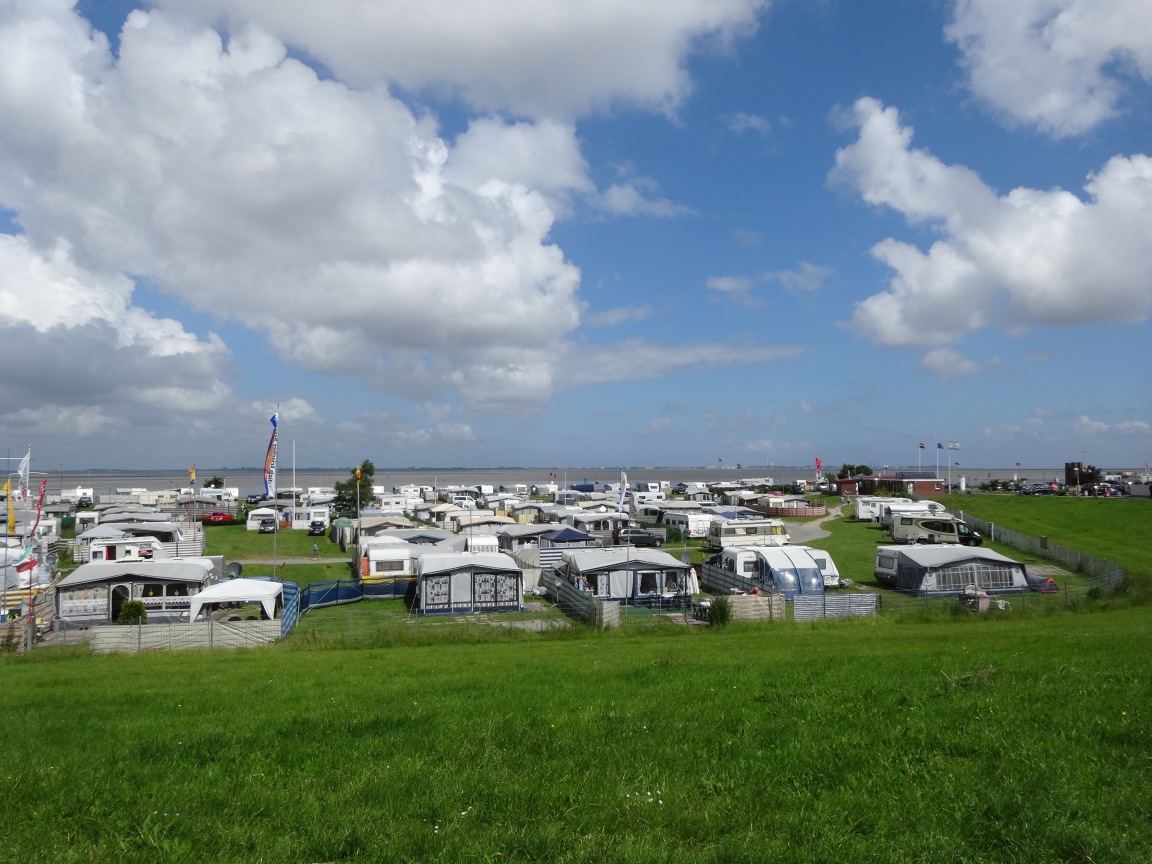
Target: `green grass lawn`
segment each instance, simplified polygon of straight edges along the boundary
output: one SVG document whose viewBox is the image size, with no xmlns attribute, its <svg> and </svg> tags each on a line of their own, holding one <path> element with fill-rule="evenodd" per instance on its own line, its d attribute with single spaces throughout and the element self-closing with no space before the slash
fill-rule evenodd
<svg viewBox="0 0 1152 864">
<path fill-rule="evenodd" d="M 1145 541 L 1152 531 L 1152 500 L 1140 498 L 1085 498 L 1054 496 L 1027 496 L 996 494 L 949 495 L 941 500 L 951 511 L 961 511 L 1033 536 L 1045 535 L 1065 545 L 1118 563 L 1128 572 L 1152 579 L 1152 545 Z"/>
<path fill-rule="evenodd" d="M 246 530 L 243 524 L 233 525 L 210 525 L 205 528 L 206 555 L 223 555 L 228 561 L 272 560 L 275 543 L 275 552 L 279 558 L 312 558 L 312 548 L 314 543 L 318 546 L 321 559 L 342 559 L 347 562 L 351 556 L 325 536 L 309 536 L 305 530 L 284 529 L 273 535 Z"/>
<path fill-rule="evenodd" d="M 1129 608 L 1106 613 L 957 619 L 942 625 L 892 617 L 815 625 L 733 625 L 726 629 L 597 632 L 578 628 L 539 636 L 493 628 L 454 628 L 453 642 L 345 651 L 300 639 L 267 649 L 101 657 L 46 653 L 0 661 L 0 718 L 6 735 L 0 758 L 2 859 L 25 862 L 277 861 L 822 862 L 1133 862 L 1146 860 L 1152 841 L 1148 791 L 1152 775 L 1152 670 L 1147 609 Z"/>
</svg>

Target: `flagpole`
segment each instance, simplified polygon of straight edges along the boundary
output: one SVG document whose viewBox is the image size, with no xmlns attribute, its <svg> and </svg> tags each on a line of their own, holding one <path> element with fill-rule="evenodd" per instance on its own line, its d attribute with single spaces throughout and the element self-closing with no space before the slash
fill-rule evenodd
<svg viewBox="0 0 1152 864">
<path fill-rule="evenodd" d="M 11 547 L 8 542 L 14 519 L 9 515 L 6 524 L 6 531 L 5 556 L 2 595 L 0 602 L 0 623 L 7 623 L 8 608 L 7 603 L 7 587 L 9 560 L 10 556 L 9 551 Z M 12 502 L 11 476 L 9 473 L 6 485 L 6 506 L 7 514 L 14 514 Z M 9 448 L 6 463 L 6 468 L 10 468 L 11 457 Z"/>
</svg>

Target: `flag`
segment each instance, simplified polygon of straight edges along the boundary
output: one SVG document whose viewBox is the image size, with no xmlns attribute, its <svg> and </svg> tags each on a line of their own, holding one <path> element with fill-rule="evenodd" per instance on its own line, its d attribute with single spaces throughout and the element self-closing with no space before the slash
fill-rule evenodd
<svg viewBox="0 0 1152 864">
<path fill-rule="evenodd" d="M 358 485 L 361 481 L 361 470 L 358 466 L 355 470 L 355 478 Z"/>
<path fill-rule="evenodd" d="M 954 441 L 949 441 L 949 449 L 954 449 L 956 450 L 961 449 L 959 443 Z"/>
<path fill-rule="evenodd" d="M 277 445 L 278 411 L 270 419 L 273 428 L 266 455 L 264 473 L 265 496 L 274 499 L 276 492 L 276 457 Z"/>
<path fill-rule="evenodd" d="M 621 471 L 620 480 L 620 497 L 618 502 L 617 511 L 620 512 L 624 512 L 626 499 L 628 488 L 628 482 L 626 472 Z"/>
<path fill-rule="evenodd" d="M 35 507 L 35 519 L 31 531 L 27 536 L 33 537 L 41 519 L 42 507 L 46 491 L 47 483 L 46 477 L 40 484 L 37 501 Z"/>
<path fill-rule="evenodd" d="M 926 446 L 925 443 L 921 442 L 919 444 L 919 449 L 925 449 Z"/>
<path fill-rule="evenodd" d="M 816 456 L 815 461 L 815 466 L 817 473 L 821 472 L 822 468 L 822 462 L 820 458 Z"/>
<path fill-rule="evenodd" d="M 943 445 L 942 443 L 938 443 L 937 445 L 937 449 L 943 449 Z"/>
<path fill-rule="evenodd" d="M 1016 462 L 1015 465 L 1018 468 L 1022 467 L 1020 462 Z"/>
<path fill-rule="evenodd" d="M 194 463 L 189 469 L 190 479 L 190 484 L 195 486 L 196 478 L 196 468 Z"/>
<path fill-rule="evenodd" d="M 14 536 L 16 521 L 11 492 L 11 480 L 9 478 L 4 485 L 3 490 L 5 494 L 7 507 L 7 532 L 9 537 Z"/>
<path fill-rule="evenodd" d="M 27 498 L 29 494 L 29 475 L 30 467 L 31 445 L 29 445 L 28 451 L 19 464 L 19 497 L 23 499 Z"/>
</svg>

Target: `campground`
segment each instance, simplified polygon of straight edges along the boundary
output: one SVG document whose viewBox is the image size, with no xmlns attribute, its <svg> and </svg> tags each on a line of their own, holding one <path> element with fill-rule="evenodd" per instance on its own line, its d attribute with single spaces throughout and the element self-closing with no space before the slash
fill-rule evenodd
<svg viewBox="0 0 1152 864">
<path fill-rule="evenodd" d="M 984 616 L 941 610 L 839 622 L 730 625 L 722 629 L 678 626 L 659 619 L 609 632 L 571 626 L 535 632 L 449 621 L 433 627 L 411 621 L 397 601 L 381 601 L 393 623 L 346 630 L 353 607 L 310 612 L 292 639 L 264 649 L 96 657 L 74 648 L 0 658 L 0 716 L 5 724 L 0 819 L 8 859 L 26 861 L 298 861 L 375 860 L 924 862 L 1124 862 L 1144 860 L 1152 842 L 1147 793 L 1152 777 L 1152 636 L 1140 553 L 1121 550 L 1116 558 L 1134 569 L 1132 588 L 1119 596 Z M 876 547 L 867 527 L 833 519 L 823 540 L 845 572 Z M 1093 532 L 1086 509 L 1069 521 L 1068 534 Z M 305 568 L 340 568 L 335 561 L 288 564 Z"/>
</svg>

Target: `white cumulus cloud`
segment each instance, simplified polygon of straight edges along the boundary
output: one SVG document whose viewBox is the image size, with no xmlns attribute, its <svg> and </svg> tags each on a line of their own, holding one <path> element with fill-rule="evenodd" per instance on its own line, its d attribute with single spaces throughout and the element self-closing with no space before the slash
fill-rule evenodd
<svg viewBox="0 0 1152 864">
<path fill-rule="evenodd" d="M 521 116 L 570 118 L 625 103 L 673 112 L 691 89 L 686 63 L 688 51 L 702 42 L 730 43 L 753 32 L 769 0 L 591 0 L 575 3 L 564 0 L 389 0 L 327 0 L 320 4 L 279 0 L 157 0 L 158 5 L 210 24 L 225 20 L 234 30 L 253 23 L 320 60 L 340 78 L 360 87 L 388 80 L 407 90 L 443 93 L 459 97 L 478 109 L 504 111 Z"/>
<path fill-rule="evenodd" d="M 999 196 L 966 167 L 945 164 L 925 150 L 911 148 L 912 130 L 902 124 L 896 110 L 869 97 L 856 102 L 850 117 L 860 133 L 856 142 L 838 151 L 831 177 L 872 204 L 888 207 L 941 236 L 925 250 L 893 237 L 879 242 L 871 252 L 894 271 L 888 289 L 857 304 L 852 320 L 855 329 L 870 340 L 889 346 L 940 346 L 987 326 L 1073 325 L 1091 321 L 1126 323 L 1143 321 L 1152 309 L 1152 263 L 1147 240 L 1152 234 L 1152 158 L 1141 154 L 1114 157 L 1087 180 L 1082 197 L 1065 190 L 1018 188 Z"/>
<path fill-rule="evenodd" d="M 1128 82 L 1152 80 L 1152 11 L 1144 0 L 957 0 L 953 17 L 945 36 L 959 47 L 972 91 L 1010 121 L 1030 125 L 1058 138 L 1088 132 L 1120 111 Z"/>
</svg>

